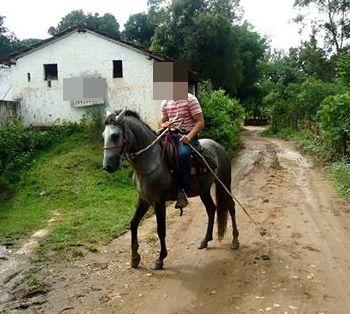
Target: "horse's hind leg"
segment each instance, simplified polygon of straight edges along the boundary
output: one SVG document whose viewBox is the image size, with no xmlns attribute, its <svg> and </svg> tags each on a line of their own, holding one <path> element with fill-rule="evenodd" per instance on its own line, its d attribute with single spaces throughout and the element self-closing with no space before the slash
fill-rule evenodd
<svg viewBox="0 0 350 314">
<path fill-rule="evenodd" d="M 158 270 L 163 268 L 163 261 L 167 255 L 167 251 L 165 239 L 166 235 L 166 210 L 165 203 L 160 203 L 162 204 L 157 204 L 155 207 L 155 211 L 157 222 L 157 231 L 160 242 L 160 252 L 159 256 L 156 261 L 151 264 L 151 269 L 154 270 Z"/>
<path fill-rule="evenodd" d="M 200 197 L 206 209 L 208 217 L 208 223 L 207 230 L 206 234 L 204 238 L 201 242 L 198 247 L 198 249 L 203 249 L 207 247 L 208 247 L 208 242 L 212 240 L 213 240 L 213 231 L 215 216 L 216 207 L 210 194 L 210 190 L 204 194 L 200 195 Z"/>
<path fill-rule="evenodd" d="M 230 203 L 229 201 L 230 206 L 228 208 L 229 212 L 231 216 L 232 222 L 232 229 L 233 239 L 231 247 L 233 250 L 237 250 L 239 247 L 239 242 L 238 238 L 239 234 L 236 224 L 235 212 L 236 212 L 235 208 L 235 204 L 233 200 L 231 199 Z"/>
<path fill-rule="evenodd" d="M 138 204 L 134 216 L 131 221 L 130 225 L 131 229 L 131 245 L 132 253 L 131 266 L 134 268 L 138 267 L 141 257 L 138 252 L 138 246 L 139 248 L 138 241 L 137 232 L 139 224 L 141 220 L 149 208 L 150 206 L 149 204 L 140 198 L 139 199 Z"/>
</svg>

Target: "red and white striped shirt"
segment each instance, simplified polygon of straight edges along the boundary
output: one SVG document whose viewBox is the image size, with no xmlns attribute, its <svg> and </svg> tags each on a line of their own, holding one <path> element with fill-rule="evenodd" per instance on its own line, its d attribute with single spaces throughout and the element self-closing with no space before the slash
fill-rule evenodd
<svg viewBox="0 0 350 314">
<path fill-rule="evenodd" d="M 181 127 L 188 132 L 192 130 L 196 122 L 193 117 L 195 115 L 202 112 L 202 110 L 198 100 L 194 95 L 188 93 L 188 100 L 181 100 L 177 101 L 171 100 L 166 100 L 162 101 L 161 107 L 163 118 L 168 120 L 172 120 L 183 119 Z"/>
</svg>

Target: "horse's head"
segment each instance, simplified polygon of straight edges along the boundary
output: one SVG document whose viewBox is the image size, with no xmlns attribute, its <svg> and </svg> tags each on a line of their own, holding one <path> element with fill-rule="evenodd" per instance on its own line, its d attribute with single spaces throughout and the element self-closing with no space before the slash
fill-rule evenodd
<svg viewBox="0 0 350 314">
<path fill-rule="evenodd" d="M 104 139 L 104 148 L 103 169 L 111 173 L 117 171 L 119 167 L 121 157 L 125 151 L 127 144 L 125 137 L 125 125 L 123 121 L 125 114 L 125 109 L 118 114 L 107 112 L 107 117 L 105 121 L 105 127 L 102 135 Z"/>
</svg>

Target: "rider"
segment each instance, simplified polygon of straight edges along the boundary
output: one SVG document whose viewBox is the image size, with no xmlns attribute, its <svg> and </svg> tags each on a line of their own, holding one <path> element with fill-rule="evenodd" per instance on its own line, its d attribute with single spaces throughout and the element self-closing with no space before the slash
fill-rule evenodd
<svg viewBox="0 0 350 314">
<path fill-rule="evenodd" d="M 189 191 L 190 185 L 191 155 L 191 149 L 187 144 L 189 143 L 194 146 L 199 146 L 198 138 L 198 134 L 204 127 L 204 120 L 201 107 L 197 98 L 189 92 L 187 100 L 164 100 L 161 105 L 162 115 L 161 124 L 162 128 L 166 128 L 172 121 L 182 119 L 181 129 L 183 134 L 180 141 L 177 141 L 178 145 L 178 152 L 180 176 L 180 190 L 175 208 L 184 208 L 188 204 L 186 195 Z M 177 135 L 178 131 L 172 128 L 173 135 Z"/>
</svg>

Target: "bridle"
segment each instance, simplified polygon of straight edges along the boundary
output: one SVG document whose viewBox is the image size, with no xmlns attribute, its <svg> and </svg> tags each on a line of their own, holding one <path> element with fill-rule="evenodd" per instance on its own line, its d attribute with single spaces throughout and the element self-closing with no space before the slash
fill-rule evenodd
<svg viewBox="0 0 350 314">
<path fill-rule="evenodd" d="M 152 143 L 148 145 L 144 148 L 136 152 L 127 152 L 127 148 L 129 145 L 129 143 L 126 138 L 126 129 L 128 128 L 127 124 L 124 120 L 123 123 L 116 121 L 112 120 L 110 123 L 117 126 L 121 128 L 123 132 L 123 143 L 119 145 L 108 146 L 104 146 L 103 149 L 104 151 L 113 150 L 117 150 L 121 148 L 120 155 L 122 157 L 124 157 L 132 166 L 132 162 L 131 160 L 136 158 L 138 156 L 147 151 L 157 143 L 163 136 L 165 134 L 169 131 L 168 130 L 164 130 Z M 138 172 L 143 176 L 147 176 L 155 172 L 163 163 L 165 158 L 166 150 L 166 144 L 164 144 L 162 148 L 162 152 L 161 157 L 158 163 L 155 168 L 148 172 Z"/>
<path fill-rule="evenodd" d="M 110 124 L 121 127 L 123 133 L 123 137 L 122 144 L 120 145 L 104 146 L 103 149 L 104 151 L 115 150 L 119 150 L 117 149 L 121 148 L 121 150 L 119 154 L 122 156 L 126 156 L 126 158 L 128 154 L 131 158 L 133 158 L 130 156 L 134 154 L 132 153 L 129 154 L 126 151 L 129 144 L 127 140 L 125 135 L 126 133 L 126 122 L 124 121 L 123 123 L 115 121 L 111 121 Z"/>
</svg>

